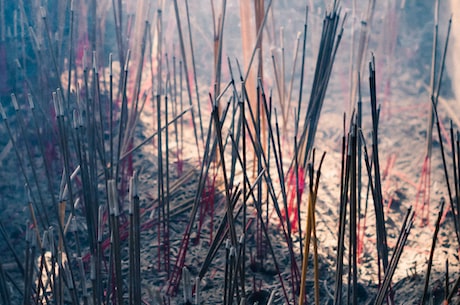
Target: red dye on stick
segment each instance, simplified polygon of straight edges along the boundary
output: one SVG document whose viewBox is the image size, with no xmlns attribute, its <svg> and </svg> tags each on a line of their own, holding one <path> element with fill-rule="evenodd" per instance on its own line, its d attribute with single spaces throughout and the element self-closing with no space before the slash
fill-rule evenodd
<svg viewBox="0 0 460 305">
<path fill-rule="evenodd" d="M 299 225 L 299 219 L 298 210 L 296 205 L 297 198 L 296 177 L 295 170 L 291 170 L 289 173 L 288 182 L 288 208 L 287 215 L 283 215 L 285 220 L 289 219 L 291 224 L 291 228 L 292 232 L 297 232 Z M 297 204 L 300 205 L 302 197 L 305 187 L 305 171 L 302 167 L 298 167 L 298 183 L 299 201 Z"/>
<path fill-rule="evenodd" d="M 199 210 L 199 217 L 197 237 L 193 242 L 195 245 L 198 244 L 201 236 L 201 232 L 203 224 L 205 221 L 207 215 L 209 215 L 211 220 L 210 221 L 210 242 L 212 239 L 212 235 L 214 208 L 215 192 L 216 174 L 212 180 L 212 182 L 208 177 L 205 187 L 202 192 L 201 198 L 201 202 Z"/>
<path fill-rule="evenodd" d="M 414 211 L 414 215 L 420 214 L 421 218 L 421 226 L 428 224 L 430 198 L 431 170 L 430 171 L 431 165 L 431 158 L 427 155 L 423 163 L 421 176 L 419 184 L 417 188 L 416 197 L 416 202 Z"/>
<path fill-rule="evenodd" d="M 364 250 L 364 240 L 366 227 L 367 215 L 363 218 L 363 224 L 358 226 L 357 243 L 357 257 L 358 263 L 361 263 L 362 258 Z"/>
</svg>

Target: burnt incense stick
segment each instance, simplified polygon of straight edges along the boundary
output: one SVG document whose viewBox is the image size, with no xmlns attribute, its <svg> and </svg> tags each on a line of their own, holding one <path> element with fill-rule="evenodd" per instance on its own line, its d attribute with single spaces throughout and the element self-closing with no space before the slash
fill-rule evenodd
<svg viewBox="0 0 460 305">
<path fill-rule="evenodd" d="M 374 169 L 374 190 L 375 194 L 374 199 L 374 205 L 376 216 L 377 235 L 379 255 L 382 260 L 384 272 L 386 271 L 388 266 L 388 249 L 384 215 L 383 206 L 383 198 L 381 186 L 381 182 L 378 143 L 379 110 L 377 107 L 376 86 L 375 65 L 375 60 L 373 57 L 372 60 L 369 64 L 369 70 L 370 74 L 369 78 L 370 92 L 370 97 L 372 117 L 372 153 Z"/>
<path fill-rule="evenodd" d="M 295 130 L 294 135 L 294 159 L 295 181 L 296 184 L 295 187 L 296 192 L 297 210 L 298 215 L 299 219 L 299 249 L 303 249 L 302 235 L 301 214 L 300 207 L 301 203 L 301 199 L 299 174 L 298 153 L 298 144 L 297 135 L 298 131 L 296 130 Z M 303 260 L 303 251 L 300 251 L 300 258 L 302 262 Z M 295 118 L 296 122 L 297 118 Z M 294 116 L 296 116 L 295 113 Z"/>
<path fill-rule="evenodd" d="M 201 304 L 200 297 L 201 289 L 201 285 L 200 280 L 197 276 L 195 279 L 195 303 L 193 304 L 197 305 Z"/>
<path fill-rule="evenodd" d="M 219 150 L 222 170 L 226 195 L 226 208 L 228 221 L 230 228 L 230 235 L 233 246 L 236 246 L 237 242 L 236 233 L 234 226 L 233 209 L 230 203 L 230 191 L 228 187 L 228 179 L 226 169 L 224 151 L 222 137 L 218 108 L 217 103 L 213 102 L 214 106 L 213 107 L 213 111 L 212 115 L 214 118 L 214 125 L 217 137 L 218 142 L 217 142 Z"/>
<path fill-rule="evenodd" d="M 184 299 L 184 304 L 192 304 L 191 299 L 192 301 L 192 293 L 191 278 L 190 271 L 186 268 L 188 267 L 184 267 L 182 270 L 183 291 Z"/>
<path fill-rule="evenodd" d="M 131 186 L 130 191 L 132 195 L 133 219 L 133 241 L 134 251 L 133 255 L 134 261 L 133 283 L 134 297 L 134 305 L 141 305 L 141 237 L 140 208 L 140 200 L 138 192 L 138 177 L 136 173 L 133 177 Z"/>
<path fill-rule="evenodd" d="M 164 254 L 165 262 L 164 262 L 167 274 L 170 275 L 170 225 L 171 227 L 170 218 L 171 211 L 170 186 L 170 179 L 171 181 L 170 172 L 169 160 L 170 149 L 169 144 L 170 140 L 169 131 L 169 124 L 166 124 L 165 139 L 165 160 L 166 182 L 166 194 L 165 192 L 166 217 L 164 237 L 164 246 L 165 244 Z M 164 101 L 165 117 L 167 122 L 168 118 L 170 100 L 168 99 L 168 95 L 166 95 Z"/>
<path fill-rule="evenodd" d="M 228 295 L 227 290 L 228 292 L 229 275 L 228 275 L 230 267 L 229 257 L 230 253 L 230 240 L 227 239 L 226 241 L 225 248 L 225 262 L 224 279 L 224 283 L 223 300 L 223 304 L 228 304 Z"/>
<path fill-rule="evenodd" d="M 106 165 L 109 166 L 109 178 L 113 179 L 114 172 L 113 167 L 114 169 L 114 138 L 113 131 L 114 117 L 113 119 L 114 112 L 113 108 L 114 104 L 113 95 L 113 55 L 111 52 L 109 55 L 109 112 L 109 161 L 110 163 Z"/>
<path fill-rule="evenodd" d="M 162 232 L 162 222 L 165 223 L 165 212 L 164 208 L 165 200 L 164 177 L 163 162 L 163 153 L 162 132 L 159 132 L 157 138 L 157 162 L 158 166 L 157 173 L 157 196 L 159 200 L 159 207 L 157 211 L 158 222 L 157 227 L 158 250 L 157 259 L 157 267 L 160 272 L 161 269 L 161 250 L 162 240 L 161 238 L 164 232 Z M 158 93 L 156 96 L 157 116 L 157 130 L 161 130 L 161 113 L 162 109 L 161 104 L 161 97 Z"/>
<path fill-rule="evenodd" d="M 82 294 L 84 305 L 88 305 L 89 303 L 89 297 L 88 288 L 86 285 L 86 275 L 84 267 L 82 258 L 80 256 L 77 260 L 79 269 L 81 285 Z"/>
<path fill-rule="evenodd" d="M 335 277 L 334 305 L 341 304 L 342 300 L 343 270 L 344 246 L 345 233 L 346 221 L 346 214 L 347 198 L 345 190 L 347 188 L 345 183 L 348 183 L 348 172 L 349 160 L 347 151 L 346 132 L 346 114 L 344 114 L 343 119 L 343 131 L 342 142 L 341 163 L 340 186 L 339 220 L 337 254 L 336 262 L 337 261 Z"/>
<path fill-rule="evenodd" d="M 348 286 L 349 290 L 352 289 L 352 301 L 355 305 L 357 302 L 357 246 L 358 242 L 357 237 L 357 220 L 358 214 L 357 207 L 357 136 L 357 125 L 353 122 L 351 129 L 349 148 L 351 152 L 350 177 L 349 194 L 350 192 L 350 218 L 349 259 L 349 263 L 351 266 L 349 269 L 349 282 Z M 347 297 L 350 299 L 350 292 Z"/>
<path fill-rule="evenodd" d="M 449 20 L 446 39 L 440 63 L 442 63 L 441 64 L 438 77 L 437 82 L 435 85 L 435 93 L 434 100 L 437 106 L 437 104 L 439 99 L 440 91 L 441 93 L 441 88 L 443 77 L 443 75 L 445 71 L 445 67 L 447 54 L 452 23 L 452 16 Z"/>
<path fill-rule="evenodd" d="M 185 49 L 185 45 L 182 30 L 180 19 L 179 10 L 177 0 L 174 0 L 174 8 L 180 44 L 182 57 L 182 62 L 184 67 L 185 73 L 188 73 L 188 64 Z M 200 150 L 199 146 L 197 129 L 196 126 L 195 117 L 192 100 L 191 89 L 191 85 L 188 77 L 185 77 L 186 81 L 187 91 L 192 120 L 193 127 L 194 131 L 195 141 L 197 147 L 198 159 L 201 160 Z M 201 137 L 203 143 L 203 138 L 204 134 L 202 132 Z M 199 119 L 201 123 L 201 118 L 199 118 Z"/>
<path fill-rule="evenodd" d="M 457 219 L 458 217 L 457 223 L 460 223 L 460 217 L 459 213 L 460 209 L 459 190 L 458 177 L 458 169 L 456 165 L 457 164 L 456 155 L 459 152 L 456 149 L 454 134 L 453 125 L 451 120 L 450 123 L 450 135 L 451 143 L 452 161 L 453 167 L 454 185 L 455 197 L 453 198 L 457 212 Z"/>
<path fill-rule="evenodd" d="M 26 235 L 25 239 L 26 243 L 25 252 L 25 274 L 23 282 L 24 282 L 23 301 L 22 305 L 27 305 L 30 301 L 31 284 L 31 280 L 33 276 L 33 268 L 31 262 L 33 259 L 33 255 L 31 258 L 31 243 L 33 239 L 34 241 L 33 235 L 29 227 L 31 224 L 27 223 Z M 4 278 L 2 267 L 0 262 L 0 276 L 2 284 L 5 284 L 6 288 L 6 281 Z M 2 287 L 1 287 L 0 294 L 2 294 L 1 292 L 6 290 Z M 5 304 L 8 304 L 10 302 L 6 303 L 4 299 Z M 8 293 L 7 289 L 5 293 Z M 7 294 L 4 295 L 7 296 Z"/>
<path fill-rule="evenodd" d="M 307 37 L 308 21 L 308 15 L 309 11 L 308 6 L 306 6 L 305 15 L 304 27 L 303 34 L 302 55 L 301 67 L 300 76 L 300 80 L 299 97 L 297 107 L 297 113 L 296 115 L 297 121 L 295 121 L 295 130 L 299 130 L 299 125 L 301 106 L 304 81 L 305 70 L 306 50 Z"/>
<path fill-rule="evenodd" d="M 439 207 L 438 217 L 435 225 L 435 229 L 433 235 L 432 241 L 429 258 L 428 260 L 426 273 L 425 277 L 423 293 L 421 303 L 421 305 L 423 305 L 426 303 L 428 295 L 428 289 L 433 261 L 437 238 L 440 227 L 441 219 L 442 219 L 445 202 L 445 200 L 441 198 L 440 209 Z"/>
<path fill-rule="evenodd" d="M 448 259 L 446 259 L 445 266 L 445 283 L 444 298 L 444 302 L 448 304 L 448 300 L 447 300 L 449 293 L 449 263 Z"/>
<path fill-rule="evenodd" d="M 124 136 L 126 131 L 127 118 L 128 114 L 127 98 L 126 91 L 127 93 L 128 71 L 130 56 L 130 50 L 128 50 L 126 58 L 124 65 L 121 95 L 121 110 L 119 120 L 118 137 L 117 152 L 116 164 L 115 177 L 113 177 L 118 179 L 120 170 L 120 158 L 122 154 L 122 144 L 124 140 Z"/>
<path fill-rule="evenodd" d="M 390 290 L 391 281 L 397 266 L 408 237 L 412 228 L 414 219 L 414 213 L 410 207 L 406 214 L 396 246 L 393 254 L 391 258 L 387 272 L 386 272 L 381 286 L 380 287 L 374 304 L 377 305 L 383 304 L 384 300 L 388 293 L 389 288 Z M 389 302 L 393 302 L 391 294 L 389 297 L 391 301 Z"/>
<path fill-rule="evenodd" d="M 100 78 L 97 63 L 96 51 L 93 51 L 93 79 L 94 89 L 93 98 L 94 104 L 93 108 L 94 116 L 94 126 L 99 132 L 94 133 L 95 141 L 96 148 L 98 152 L 100 157 L 100 161 L 103 165 L 107 164 L 107 158 L 106 153 L 104 132 L 105 128 L 104 123 L 104 113 L 102 105 L 101 93 L 100 86 Z"/>
<path fill-rule="evenodd" d="M 455 187 L 459 189 L 459 196 L 460 196 L 460 133 L 458 130 L 456 133 L 456 143 L 457 159 L 457 163 L 453 165 L 456 167 L 458 175 L 458 185 Z M 459 197 L 457 197 L 457 203 L 460 204 L 460 197 Z M 460 210 L 460 205 L 459 207 L 459 212 Z"/>
<path fill-rule="evenodd" d="M 362 184 L 363 186 L 362 177 L 362 143 L 361 138 L 358 134 L 357 139 L 357 191 L 358 225 L 358 230 L 361 230 L 362 206 Z M 362 106 L 361 83 L 361 77 L 358 73 L 358 99 L 357 103 L 356 122 L 357 127 L 358 131 L 362 130 Z"/>
<path fill-rule="evenodd" d="M 103 290 L 102 271 L 103 251 L 102 244 L 104 232 L 103 220 L 105 212 L 104 209 L 104 205 L 99 205 L 98 210 L 97 236 L 97 242 L 96 257 L 95 261 L 96 265 L 95 279 L 93 281 L 94 292 L 93 293 L 93 299 L 95 299 L 97 304 L 102 303 L 103 297 Z"/>
<path fill-rule="evenodd" d="M 124 38 L 122 34 L 123 32 L 123 21 L 122 0 L 112 0 L 112 8 L 115 26 L 115 31 L 117 43 L 119 59 L 120 63 L 121 63 L 125 62 L 124 45 Z M 120 79 L 120 83 L 121 85 L 121 81 Z"/>
<path fill-rule="evenodd" d="M 191 27 L 190 16 L 189 11 L 188 0 L 186 0 L 185 3 L 187 22 L 189 38 L 190 47 L 192 64 L 192 70 L 194 79 L 195 89 L 196 96 L 197 102 L 196 102 L 198 110 L 198 117 L 201 135 L 201 140 L 204 141 L 203 137 L 204 133 L 202 123 L 201 106 L 199 94 L 197 76 L 196 69 L 195 56 L 193 42 Z M 185 54 L 182 54 L 185 63 Z M 224 0 L 224 8 L 226 0 Z M 198 153 L 199 155 L 199 151 L 198 149 Z M 180 26 L 180 24 L 177 25 Z M 225 17 L 225 12 L 224 15 Z"/>
<path fill-rule="evenodd" d="M 442 160 L 445 179 L 449 198 L 450 208 L 454 216 L 453 220 L 457 239 L 458 243 L 460 244 L 459 220 L 458 215 L 459 212 L 454 204 L 452 193 L 447 166 L 442 137 L 440 125 L 437 108 L 436 103 L 433 102 L 433 110 L 437 129 L 440 149 Z"/>
<path fill-rule="evenodd" d="M 133 192 L 134 189 L 133 184 L 133 179 L 131 176 L 130 180 L 130 184 L 129 186 L 130 194 L 129 217 L 129 246 L 128 250 L 129 262 L 129 304 L 134 304 L 134 285 L 135 287 L 134 278 L 135 267 L 134 258 L 134 254 L 135 250 L 134 241 L 135 237 L 134 236 L 135 232 L 134 231 L 134 202 L 133 197 L 134 199 Z"/>
<path fill-rule="evenodd" d="M 298 31 L 297 35 L 294 51 L 292 67 L 291 72 L 291 77 L 289 83 L 289 87 L 288 94 L 286 98 L 287 102 L 287 110 L 291 109 L 292 98 L 292 94 L 294 82 L 295 77 L 299 50 L 300 42 L 300 40 L 302 33 Z M 296 110 L 294 110 L 294 129 L 298 128 L 298 117 L 296 117 Z M 286 126 L 288 122 L 283 122 L 283 132 L 284 134 L 286 130 Z M 304 71 L 302 71 L 301 74 L 301 86 L 303 86 L 303 79 L 302 81 Z M 286 121 L 288 118 L 289 113 L 286 110 Z M 306 31 L 306 24 L 304 27 L 304 31 Z M 305 41 L 306 40 L 306 36 L 304 36 Z M 300 93 L 303 91 L 299 91 Z M 305 65 L 305 63 L 302 64 Z M 305 49 L 304 52 L 306 51 Z"/>
<path fill-rule="evenodd" d="M 123 305 L 123 282 L 121 268 L 121 249 L 120 244 L 119 221 L 119 217 L 120 213 L 119 211 L 118 192 L 115 180 L 108 180 L 108 187 L 109 205 L 111 221 L 111 239 L 113 243 L 113 247 L 111 250 L 114 262 L 115 267 L 115 271 L 114 292 L 116 295 L 116 304 Z"/>
<path fill-rule="evenodd" d="M 232 282 L 234 269 L 235 259 L 235 247 L 233 246 L 230 247 L 229 256 L 229 260 L 228 262 L 229 266 L 228 285 L 228 292 L 227 303 L 225 304 L 233 304 L 233 284 Z"/>
<path fill-rule="evenodd" d="M 72 72 L 74 68 L 73 63 L 73 51 L 75 47 L 73 41 L 74 43 L 74 0 L 70 0 L 70 9 L 69 7 L 70 15 L 70 19 L 69 23 L 70 27 L 69 32 L 69 38 L 68 65 L 67 84 L 67 88 L 66 92 L 67 94 L 66 99 L 67 103 L 66 105 L 66 109 L 70 109 L 71 83 L 72 85 Z M 94 46 L 93 50 L 97 49 Z"/>
</svg>

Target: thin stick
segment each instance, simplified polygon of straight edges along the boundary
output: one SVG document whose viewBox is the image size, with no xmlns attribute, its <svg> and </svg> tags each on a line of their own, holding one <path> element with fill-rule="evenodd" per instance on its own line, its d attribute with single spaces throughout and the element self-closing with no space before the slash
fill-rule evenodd
<svg viewBox="0 0 460 305">
<path fill-rule="evenodd" d="M 446 259 L 445 266 L 445 283 L 444 300 L 445 304 L 448 304 L 447 297 L 448 299 L 449 291 L 449 263 L 448 259 Z"/>
<path fill-rule="evenodd" d="M 263 29 L 264 29 L 269 11 L 270 11 L 272 3 L 272 0 L 269 0 L 262 20 L 258 29 L 258 31 L 255 44 L 252 53 L 251 58 L 247 67 L 247 71 L 246 71 L 244 79 L 248 79 L 248 78 L 251 68 L 255 55 L 259 45 L 262 38 Z"/>
<path fill-rule="evenodd" d="M 188 0 L 185 1 L 185 2 L 187 21 L 189 37 L 190 46 L 193 72 L 195 87 L 195 91 L 197 100 L 198 116 L 201 134 L 201 140 L 204 141 L 203 138 L 204 135 L 202 123 L 201 108 L 200 97 L 199 99 L 198 85 L 196 69 L 195 57 L 193 43 L 191 27 L 190 16 L 189 11 Z M 224 9 L 225 7 L 226 0 L 224 0 L 223 3 Z M 185 57 L 183 53 L 183 57 L 185 61 Z M 225 9 L 224 12 L 223 16 L 225 16 Z M 223 30 L 223 24 L 222 26 L 222 32 Z"/>
<path fill-rule="evenodd" d="M 377 234 L 378 242 L 378 248 L 381 259 L 382 259 L 384 271 L 386 271 L 388 266 L 388 250 L 383 207 L 382 201 L 383 199 L 380 178 L 380 168 L 378 146 L 378 123 L 379 119 L 377 107 L 376 88 L 375 65 L 374 57 L 369 64 L 370 75 L 369 79 L 370 89 L 372 120 L 373 127 L 372 140 L 373 153 L 374 175 L 374 190 L 375 194 L 374 199 L 374 204 L 376 215 Z"/>
<path fill-rule="evenodd" d="M 185 50 L 185 46 L 183 36 L 181 24 L 180 19 L 179 10 L 177 0 L 174 0 L 174 7 L 177 26 L 179 37 L 181 47 L 182 61 L 186 73 L 188 73 L 188 64 Z M 201 160 L 200 149 L 199 147 L 198 136 L 196 125 L 191 93 L 191 86 L 189 78 L 185 77 L 186 81 L 188 98 L 189 100 L 189 104 L 191 112 L 192 120 L 194 131 L 195 141 L 197 148 L 198 159 Z M 201 136 L 203 142 L 203 132 Z M 199 119 L 201 123 L 201 118 L 199 118 Z"/>
<path fill-rule="evenodd" d="M 352 288 L 352 300 L 353 304 L 357 304 L 357 271 L 357 243 L 358 245 L 357 236 L 357 219 L 358 215 L 357 196 L 357 137 L 358 139 L 357 130 L 357 124 L 352 125 L 350 144 L 351 148 L 350 185 L 350 247 L 349 252 L 352 258 L 350 261 L 351 266 L 350 270 L 352 275 L 352 285 L 348 286 Z"/>
<path fill-rule="evenodd" d="M 428 288 L 433 261 L 437 238 L 443 213 L 445 203 L 445 199 L 441 199 L 441 205 L 438 213 L 438 217 L 435 226 L 435 230 L 433 234 L 432 242 L 431 246 L 430 255 L 428 261 L 426 273 L 422 298 L 421 305 L 425 305 L 428 295 Z"/>
<path fill-rule="evenodd" d="M 119 121 L 118 137 L 117 154 L 117 159 L 116 157 L 117 162 L 115 174 L 115 178 L 117 178 L 119 174 L 120 168 L 120 158 L 122 151 L 122 143 L 123 143 L 126 125 L 126 119 L 128 114 L 127 103 L 127 98 L 126 94 L 127 86 L 128 72 L 128 68 L 130 57 L 130 49 L 128 51 L 124 67 L 122 93 L 121 111 Z"/>
<path fill-rule="evenodd" d="M 57 88 L 62 88 L 61 81 L 59 77 L 59 75 L 61 75 L 57 62 L 56 55 L 54 51 L 53 45 L 51 41 L 49 26 L 48 24 L 46 11 L 44 7 L 40 7 L 40 10 L 43 23 L 45 26 L 45 34 L 46 40 L 48 44 L 49 54 L 51 54 L 52 63 L 53 63 L 54 72 L 56 73 L 57 83 Z M 60 90 L 61 97 L 64 101 L 65 99 L 62 90 Z"/>
<path fill-rule="evenodd" d="M 114 171 L 114 146 L 113 123 L 113 102 L 114 104 L 113 97 L 113 55 L 111 52 L 109 55 L 109 156 L 110 164 L 108 164 L 109 168 L 109 178 L 113 179 Z"/>
<path fill-rule="evenodd" d="M 458 218 L 457 223 L 460 223 L 460 213 L 458 213 L 460 210 L 459 192 L 458 175 L 458 170 L 459 170 L 456 165 L 457 164 L 456 155 L 457 154 L 455 145 L 454 132 L 453 128 L 452 121 L 450 121 L 450 130 L 451 142 L 452 162 L 453 166 L 454 184 L 455 197 L 454 199 L 455 205 L 457 209 L 457 216 Z"/>
<path fill-rule="evenodd" d="M 404 247 L 411 229 L 413 225 L 414 214 L 411 208 L 407 211 L 406 215 L 397 243 L 395 251 L 393 254 L 389 264 L 389 266 L 384 278 L 383 282 L 378 292 L 376 300 L 374 304 L 379 305 L 383 304 L 385 298 L 388 290 L 390 286 L 392 277 L 395 271 L 402 253 Z M 389 297 L 392 298 L 392 296 Z"/>
<path fill-rule="evenodd" d="M 444 173 L 445 178 L 449 197 L 450 207 L 454 216 L 454 223 L 457 240 L 460 245 L 460 238 L 459 225 L 458 220 L 459 222 L 458 214 L 459 212 L 454 205 L 453 197 L 452 196 L 451 185 L 450 185 L 448 172 L 445 154 L 444 151 L 444 147 L 441 132 L 437 108 L 436 104 L 433 101 L 433 108 L 438 134 L 440 149 L 442 158 Z"/>
<path fill-rule="evenodd" d="M 301 32 L 298 32 L 294 50 L 294 54 L 293 65 L 291 72 L 291 76 L 289 84 L 289 89 L 287 99 L 287 109 L 291 109 L 291 100 L 293 88 L 294 80 L 297 64 L 300 42 Z M 294 121 L 294 126 L 298 128 L 298 119 L 295 114 Z M 285 132 L 286 130 L 286 126 L 288 122 L 283 120 L 283 131 Z M 301 75 L 301 80 L 303 77 L 303 72 Z M 286 119 L 287 121 L 288 115 L 288 114 L 286 114 Z M 294 113 L 296 113 L 295 110 Z"/>
<path fill-rule="evenodd" d="M 228 187 L 228 182 L 226 169 L 224 155 L 224 150 L 223 146 L 220 122 L 219 117 L 217 104 L 215 102 L 214 106 L 213 111 L 214 122 L 217 136 L 221 162 L 222 170 L 224 181 L 226 196 L 226 206 L 227 216 L 230 228 L 230 235 L 233 246 L 236 246 L 237 242 L 236 233 L 234 226 L 234 222 L 232 208 L 230 204 L 230 191 Z"/>
<path fill-rule="evenodd" d="M 306 291 L 306 278 L 308 266 L 309 250 L 311 240 L 313 237 L 314 257 L 314 268 L 315 280 L 314 284 L 315 304 L 319 305 L 319 289 L 318 266 L 317 244 L 316 237 L 315 210 L 317 195 L 322 164 L 326 153 L 323 153 L 318 169 L 315 183 L 313 180 L 313 174 L 314 162 L 310 166 L 310 188 L 307 220 L 305 230 L 305 240 L 303 252 L 302 271 L 301 276 L 299 298 L 299 305 L 303 305 L 305 301 Z"/>
<path fill-rule="evenodd" d="M 133 177 L 130 177 L 129 188 L 130 193 L 129 216 L 129 246 L 128 250 L 129 262 L 129 304 L 134 304 L 134 300 L 135 294 L 134 289 L 136 285 L 134 278 L 136 270 L 135 257 L 134 259 L 136 249 L 135 248 L 135 241 L 134 243 L 135 238 L 134 217 L 134 200 L 135 194 Z"/>
<path fill-rule="evenodd" d="M 343 270 L 344 242 L 345 237 L 346 215 L 347 197 L 348 199 L 347 193 L 348 185 L 347 187 L 349 171 L 348 169 L 349 165 L 349 156 L 347 152 L 346 132 L 345 128 L 346 122 L 346 114 L 344 114 L 343 121 L 342 151 L 341 158 L 340 191 L 339 223 L 338 236 L 338 243 L 337 250 L 338 248 L 335 282 L 334 301 L 334 305 L 340 304 L 342 301 Z"/>
<path fill-rule="evenodd" d="M 305 18 L 303 36 L 302 60 L 301 64 L 300 79 L 299 97 L 298 101 L 297 110 L 297 120 L 295 123 L 295 129 L 298 130 L 299 121 L 300 117 L 300 113 L 302 98 L 304 80 L 306 52 L 307 34 L 308 24 L 307 26 L 308 18 L 308 13 L 309 11 L 308 6 L 306 7 Z M 291 82 L 291 89 L 292 87 L 292 82 L 293 84 L 292 77 Z"/>
<path fill-rule="evenodd" d="M 67 104 L 67 109 L 70 109 L 70 104 L 71 85 L 73 66 L 73 53 L 74 47 L 73 43 L 74 39 L 73 40 L 74 34 L 74 0 L 70 0 L 70 23 L 69 36 L 70 34 L 69 43 L 69 48 L 68 69 L 67 82 L 68 80 L 67 87 L 67 100 L 66 98 Z"/>
<path fill-rule="evenodd" d="M 29 227 L 29 222 L 27 222 L 26 236 L 25 239 L 26 243 L 25 252 L 25 269 L 26 267 L 24 281 L 23 301 L 23 305 L 27 305 L 30 301 L 30 292 L 31 288 L 30 286 L 33 275 L 33 268 L 29 268 L 34 265 L 30 263 L 34 259 L 30 257 L 31 243 L 31 239 L 33 239 L 31 231 Z M 0 295 L 4 295 L 4 303 L 7 304 L 10 302 L 5 302 L 7 298 L 8 294 L 8 290 L 6 287 L 6 281 L 3 272 L 2 265 L 0 262 L 0 277 L 2 285 L 0 285 Z"/>
<path fill-rule="evenodd" d="M 115 286 L 117 305 L 123 305 L 123 282 L 121 270 L 121 250 L 120 245 L 119 222 L 119 205 L 116 184 L 115 180 L 108 180 L 108 190 L 111 221 L 112 229 L 111 227 L 113 245 L 112 252 L 113 257 L 115 265 Z"/>
</svg>

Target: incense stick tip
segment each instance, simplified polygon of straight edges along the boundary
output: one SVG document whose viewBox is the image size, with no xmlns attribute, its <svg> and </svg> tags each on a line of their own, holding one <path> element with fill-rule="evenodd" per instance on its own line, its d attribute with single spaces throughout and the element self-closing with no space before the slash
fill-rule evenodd
<svg viewBox="0 0 460 305">
<path fill-rule="evenodd" d="M 33 109 L 31 110 L 35 109 L 35 107 L 32 95 L 29 92 L 27 96 L 28 100 L 30 109 Z"/>
<path fill-rule="evenodd" d="M 0 113 L 3 120 L 6 120 L 7 119 L 5 111 L 1 103 L 0 104 Z"/>
<path fill-rule="evenodd" d="M 41 16 L 42 18 L 46 18 L 46 9 L 42 6 L 41 5 L 40 10 Z"/>
<path fill-rule="evenodd" d="M 11 95 L 11 99 L 13 106 L 16 112 L 17 111 L 19 110 L 19 107 L 16 96 L 13 92 Z"/>
</svg>

